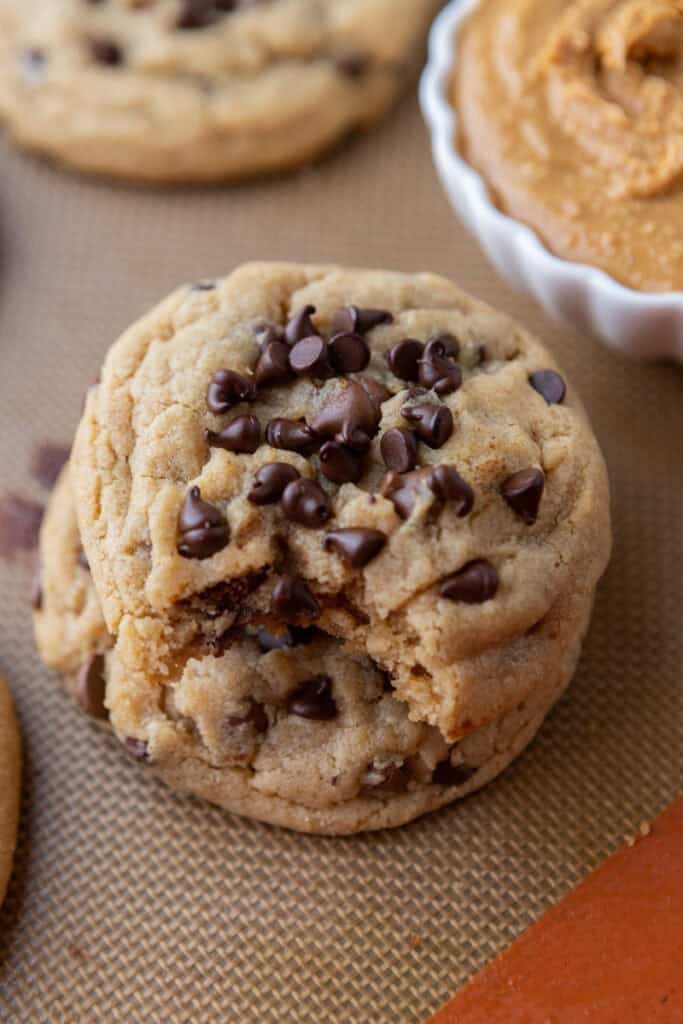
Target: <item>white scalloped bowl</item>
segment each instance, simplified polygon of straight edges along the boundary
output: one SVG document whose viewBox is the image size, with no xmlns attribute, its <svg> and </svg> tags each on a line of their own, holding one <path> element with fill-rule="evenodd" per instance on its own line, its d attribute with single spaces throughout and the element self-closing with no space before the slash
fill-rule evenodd
<svg viewBox="0 0 683 1024">
<path fill-rule="evenodd" d="M 433 155 L 440 178 L 452 205 L 466 226 L 476 238 L 496 270 L 516 288 L 528 292 L 548 313 L 600 338 L 610 346 L 632 357 L 644 360 L 667 359 L 683 362 L 683 292 L 646 293 L 627 288 L 598 268 L 561 259 L 550 252 L 530 228 L 500 211 L 492 202 L 483 179 L 459 154 L 455 146 L 457 118 L 447 94 L 455 62 L 455 43 L 458 27 L 480 0 L 451 0 L 435 21 L 430 34 L 429 58 L 420 83 L 420 104 L 431 134 Z"/>
</svg>

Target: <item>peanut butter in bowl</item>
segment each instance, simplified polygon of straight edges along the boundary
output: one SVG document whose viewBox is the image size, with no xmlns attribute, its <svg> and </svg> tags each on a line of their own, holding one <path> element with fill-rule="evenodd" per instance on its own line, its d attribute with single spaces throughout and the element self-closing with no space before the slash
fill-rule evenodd
<svg viewBox="0 0 683 1024">
<path fill-rule="evenodd" d="M 624 285 L 643 292 L 683 292 L 683 0 L 480 0 L 458 34 L 458 57 L 451 91 L 459 122 L 458 146 L 466 160 L 482 174 L 498 207 L 535 230 L 549 249 L 562 258 L 599 267 Z"/>
</svg>

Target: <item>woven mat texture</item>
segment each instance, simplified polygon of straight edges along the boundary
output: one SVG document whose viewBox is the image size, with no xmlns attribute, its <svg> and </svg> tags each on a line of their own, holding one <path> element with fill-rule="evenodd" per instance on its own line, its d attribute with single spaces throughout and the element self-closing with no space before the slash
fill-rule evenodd
<svg viewBox="0 0 683 1024">
<path fill-rule="evenodd" d="M 519 319 L 543 338 L 581 390 L 610 465 L 616 544 L 575 682 L 527 753 L 488 791 L 400 830 L 349 839 L 309 838 L 243 820 L 169 791 L 122 755 L 114 739 L 79 716 L 35 656 L 29 620 L 27 557 L 0 566 L 0 667 L 16 695 L 26 745 L 21 834 L 13 881 L 0 916 L 0 1021 L 9 1022 L 145 1024 L 418 1024 L 458 986 L 680 790 L 683 727 L 683 371 L 670 366 L 638 367 L 545 318 L 532 303 L 503 286 L 451 213 L 438 184 L 415 100 L 409 97 L 385 124 L 314 168 L 293 177 L 232 188 L 149 191 L 78 179 L 0 147 L 0 475 L 2 487 L 45 500 L 27 469 L 33 445 L 47 439 L 68 441 L 76 425 L 85 386 L 96 374 L 103 354 L 118 333 L 178 283 L 226 273 L 248 258 L 324 261 L 440 272 Z"/>
</svg>

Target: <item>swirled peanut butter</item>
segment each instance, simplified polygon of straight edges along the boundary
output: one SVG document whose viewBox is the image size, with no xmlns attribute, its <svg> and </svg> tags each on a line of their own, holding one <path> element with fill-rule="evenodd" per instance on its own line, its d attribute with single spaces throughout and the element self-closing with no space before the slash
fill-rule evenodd
<svg viewBox="0 0 683 1024">
<path fill-rule="evenodd" d="M 550 249 L 562 257 L 598 266 L 631 288 L 659 292 L 683 290 L 683 0 L 482 0 L 461 31 L 453 95 L 460 126 L 459 145 L 466 158 L 483 174 L 499 207 L 536 230 Z"/>
</svg>

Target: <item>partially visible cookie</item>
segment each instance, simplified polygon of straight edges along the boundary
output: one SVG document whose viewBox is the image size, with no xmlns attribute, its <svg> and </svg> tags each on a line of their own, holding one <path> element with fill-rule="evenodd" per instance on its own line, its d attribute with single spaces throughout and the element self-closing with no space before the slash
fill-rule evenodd
<svg viewBox="0 0 683 1024">
<path fill-rule="evenodd" d="M 34 583 L 32 596 L 34 629 L 38 650 L 45 664 L 61 673 L 67 690 L 89 714 L 104 718 L 104 658 L 113 642 L 106 628 L 86 557 L 82 549 L 71 488 L 70 473 L 68 463 L 62 470 L 48 501 L 39 539 L 39 566 Z"/>
<path fill-rule="evenodd" d="M 2 676 L 0 674 L 0 905 L 4 898 L 11 872 L 13 856 L 16 842 L 19 808 L 21 763 L 21 750 L 19 730 L 11 696 Z"/>
<path fill-rule="evenodd" d="M 352 130 L 369 126 L 383 114 L 409 82 L 431 18 L 440 5 L 439 0 L 127 0 L 21 0 L 0 0 L 0 114 L 17 142 L 82 170 L 154 182 L 227 180 L 303 164 Z"/>
</svg>

